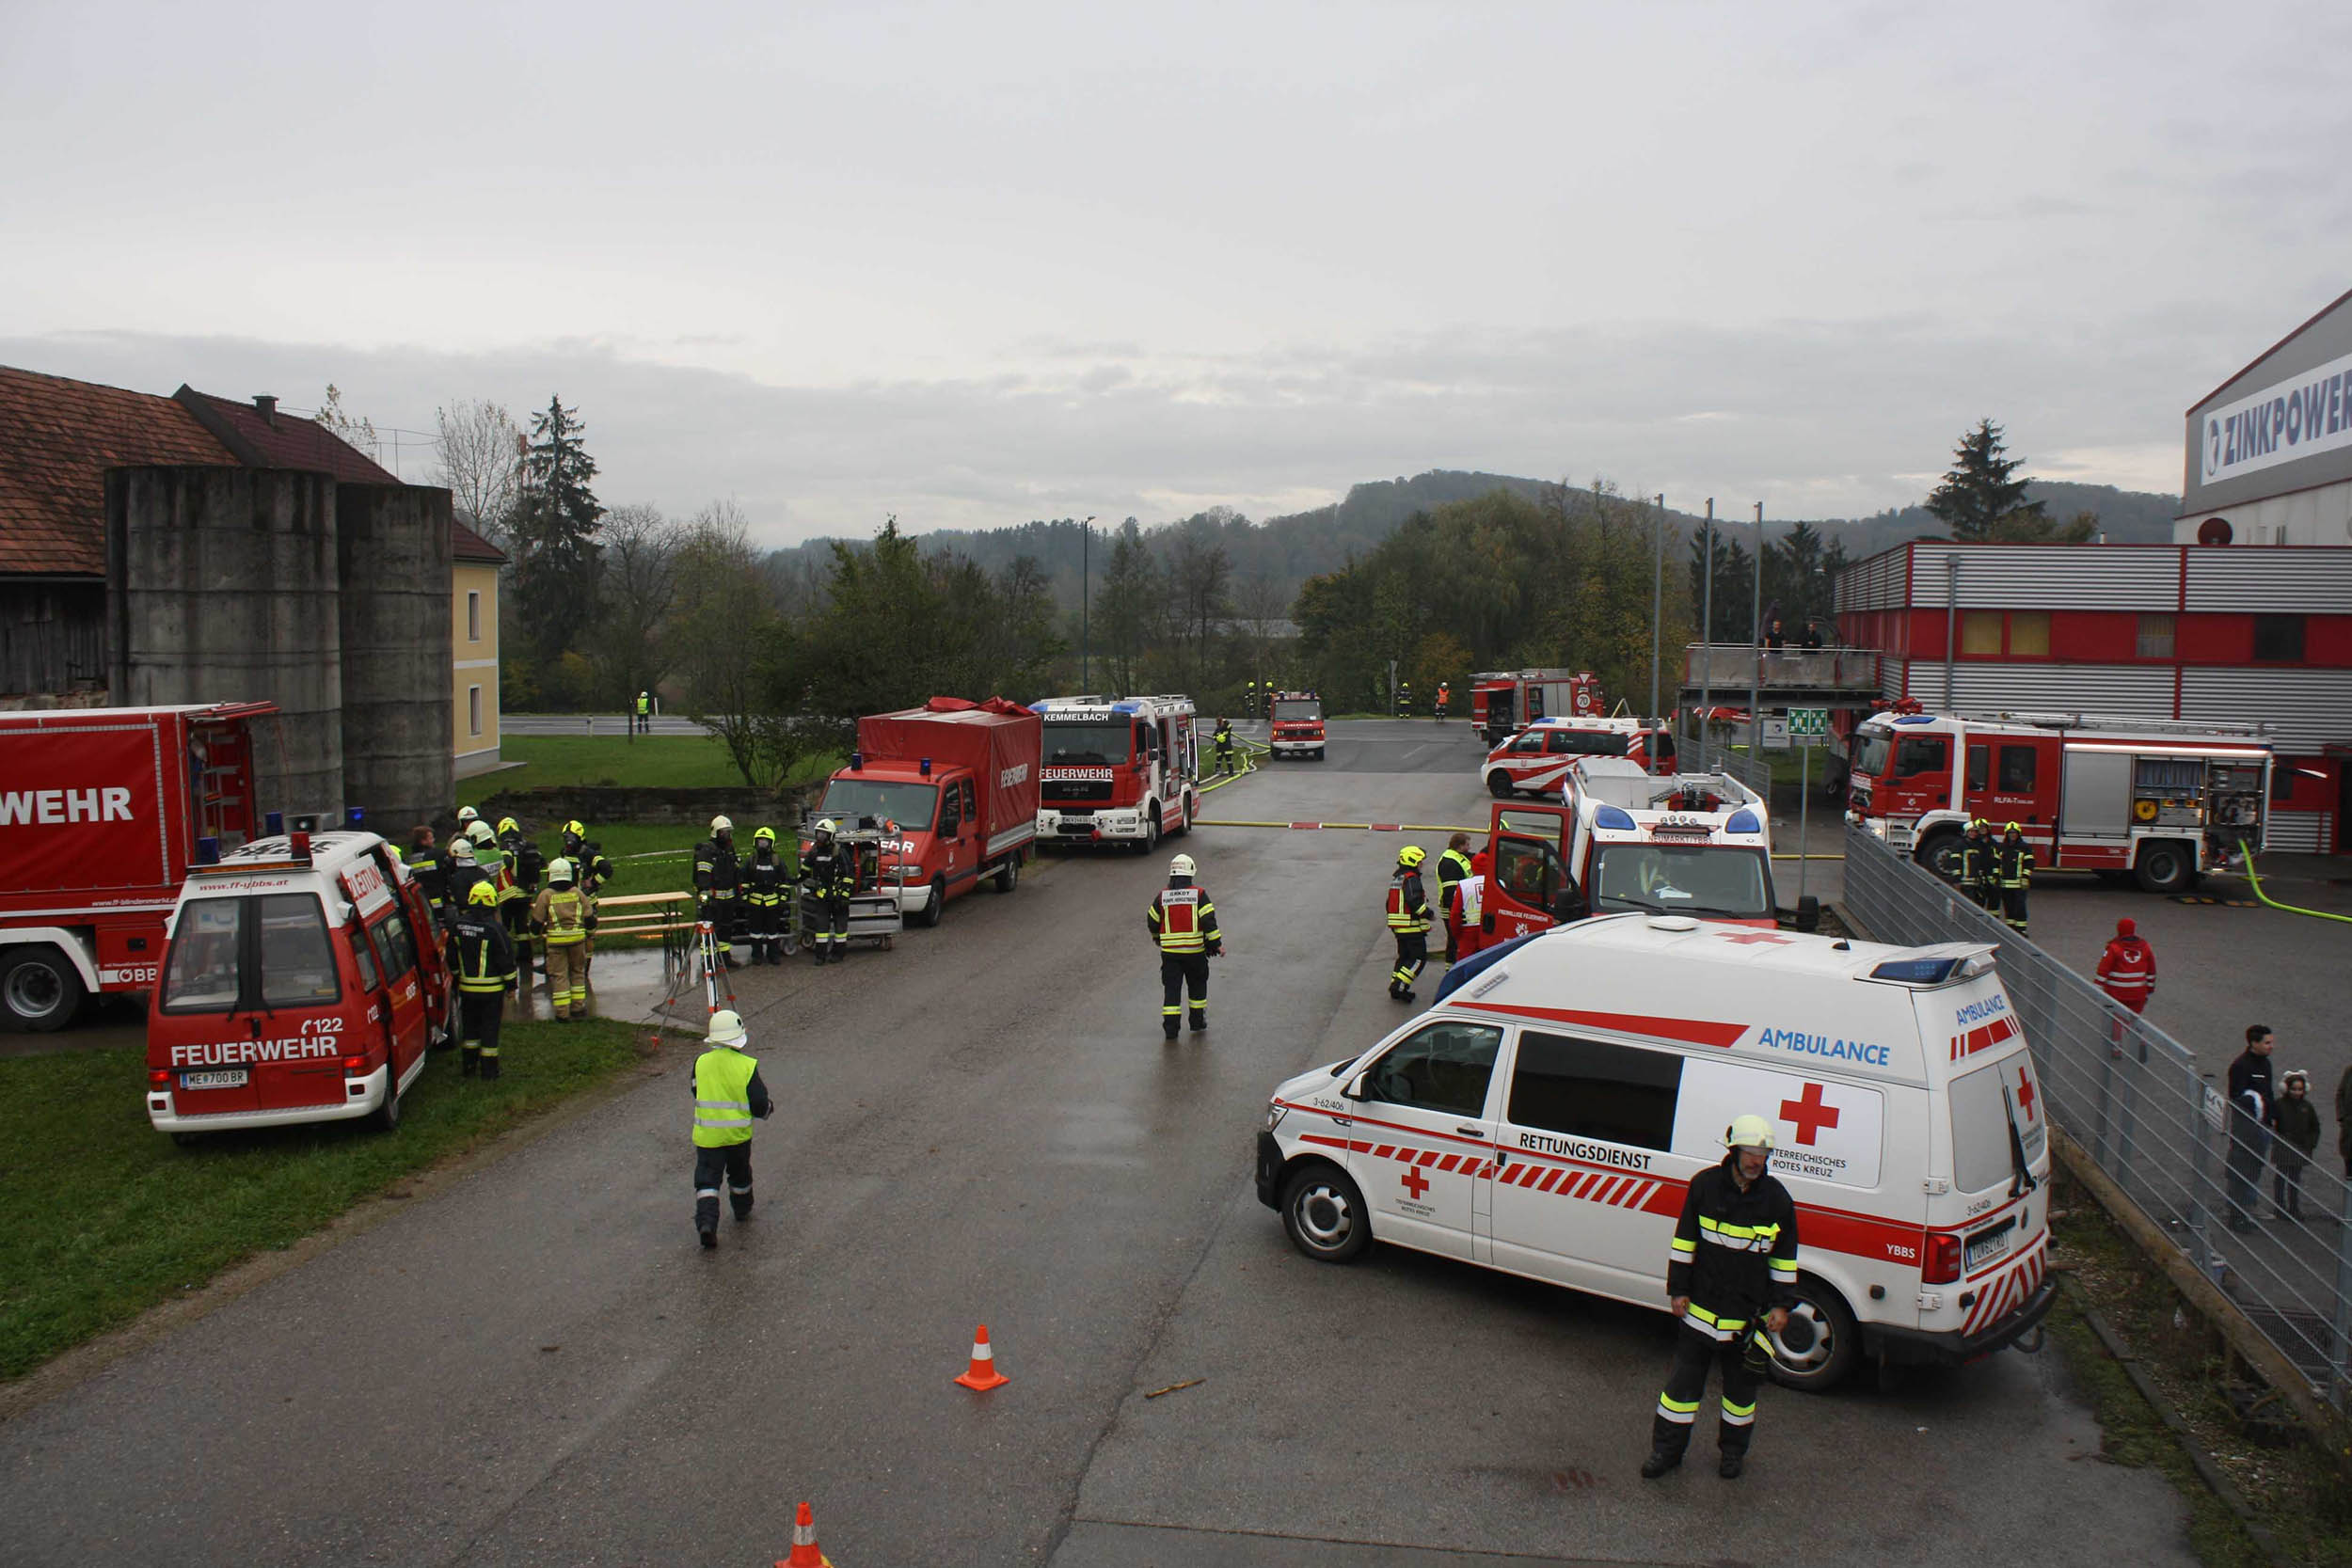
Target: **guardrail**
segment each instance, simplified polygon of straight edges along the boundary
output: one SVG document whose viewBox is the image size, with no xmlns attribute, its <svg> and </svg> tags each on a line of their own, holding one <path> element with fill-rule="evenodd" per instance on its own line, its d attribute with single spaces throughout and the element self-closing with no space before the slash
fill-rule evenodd
<svg viewBox="0 0 2352 1568">
<path fill-rule="evenodd" d="M 2272 1158 L 2272 1137 L 2249 1116 L 2227 1106 L 2223 1091 L 2185 1046 L 2121 1005 L 1916 863 L 1859 829 L 1847 832 L 1842 906 L 1873 940 L 1910 946 L 1962 941 L 1996 944 L 1998 969 L 2032 1051 L 2051 1126 L 2068 1134 L 2105 1176 L 2142 1211 L 2186 1262 L 2212 1281 L 2262 1337 L 2341 1412 L 2352 1392 L 2352 1188 L 2317 1162 L 2299 1172 L 2301 1221 L 2275 1216 L 2272 1189 L 2280 1168 Z"/>
<path fill-rule="evenodd" d="M 1716 644 L 1686 644 L 1683 686 L 1687 690 L 1709 687 L 1719 702 L 1743 705 L 1745 694 L 1756 687 L 1770 694 L 1788 689 L 1876 693 L 1880 681 L 1880 652 L 1874 649 L 1761 650 L 1749 643 Z"/>
</svg>

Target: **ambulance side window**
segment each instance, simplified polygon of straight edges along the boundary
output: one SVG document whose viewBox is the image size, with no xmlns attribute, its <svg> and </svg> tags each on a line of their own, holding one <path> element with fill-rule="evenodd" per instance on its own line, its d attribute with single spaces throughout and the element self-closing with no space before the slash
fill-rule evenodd
<svg viewBox="0 0 2352 1568">
<path fill-rule="evenodd" d="M 365 927 L 355 920 L 348 928 L 359 987 L 363 992 L 373 992 L 379 989 L 380 974 L 375 956 Z"/>
<path fill-rule="evenodd" d="M 1502 1031 L 1498 1026 L 1448 1021 L 1421 1029 L 1390 1050 L 1370 1070 L 1365 1079 L 1365 1099 L 1466 1117 L 1484 1117 L 1489 1078 L 1500 1048 Z"/>
<path fill-rule="evenodd" d="M 1683 1058 L 1667 1052 L 1645 1050 L 1530 1030 L 1521 1033 L 1510 1090 L 1508 1119 L 1515 1125 L 1566 1133 L 1612 1143 L 1664 1150 L 1671 1147 Z"/>
<path fill-rule="evenodd" d="M 1532 730 L 1522 734 L 1512 742 L 1511 751 L 1513 754 L 1537 753 L 1542 751 L 1546 739 L 1545 732 Z"/>
<path fill-rule="evenodd" d="M 256 900 L 260 923 L 261 1000 L 264 1006 L 306 1005 L 337 1001 L 341 997 L 341 983 L 320 900 L 310 894 L 268 895 Z"/>
<path fill-rule="evenodd" d="M 404 916 L 395 911 L 388 914 L 375 928 L 383 946 L 385 974 L 389 980 L 398 980 L 415 968 L 417 959 L 414 942 Z"/>
</svg>

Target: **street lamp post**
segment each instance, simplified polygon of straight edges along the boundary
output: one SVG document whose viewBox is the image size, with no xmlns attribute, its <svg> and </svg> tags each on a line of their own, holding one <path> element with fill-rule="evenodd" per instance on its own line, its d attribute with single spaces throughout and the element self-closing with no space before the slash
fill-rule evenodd
<svg viewBox="0 0 2352 1568">
<path fill-rule="evenodd" d="M 1763 504 L 1758 500 L 1755 505 L 1756 544 L 1752 567 L 1754 588 L 1752 601 L 1752 659 L 1750 770 L 1761 757 L 1760 675 L 1763 658 L 1765 630 L 1761 619 L 1762 605 L 1761 591 L 1765 549 Z"/>
<path fill-rule="evenodd" d="M 1654 572 L 1652 675 L 1650 692 L 1649 717 L 1656 722 L 1661 716 L 1660 686 L 1662 629 L 1662 582 L 1663 531 L 1665 517 L 1664 499 L 1661 492 L 1656 498 L 1657 513 L 1655 531 L 1656 559 Z"/>
<path fill-rule="evenodd" d="M 1090 625 L 1090 524 L 1096 518 L 1090 515 L 1081 522 L 1082 537 L 1082 669 L 1080 686 L 1083 691 L 1089 687 Z"/>
</svg>

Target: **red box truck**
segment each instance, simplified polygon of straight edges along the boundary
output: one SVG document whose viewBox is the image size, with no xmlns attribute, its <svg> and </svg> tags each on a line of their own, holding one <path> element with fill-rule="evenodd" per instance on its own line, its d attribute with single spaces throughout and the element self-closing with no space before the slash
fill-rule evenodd
<svg viewBox="0 0 2352 1568">
<path fill-rule="evenodd" d="M 1036 836 L 1042 727 L 1039 715 L 999 697 L 978 703 L 935 696 L 923 707 L 860 719 L 857 752 L 829 781 L 816 814 L 850 827 L 862 817 L 896 825 L 882 874 L 897 894 L 900 910 L 925 925 L 937 925 L 946 900 L 971 891 L 984 878 L 993 878 L 998 893 L 1010 893 Z"/>
</svg>

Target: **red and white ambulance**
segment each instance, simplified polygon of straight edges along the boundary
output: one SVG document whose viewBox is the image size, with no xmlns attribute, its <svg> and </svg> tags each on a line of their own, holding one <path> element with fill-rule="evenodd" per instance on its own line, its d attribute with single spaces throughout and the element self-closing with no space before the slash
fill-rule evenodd
<svg viewBox="0 0 2352 1568">
<path fill-rule="evenodd" d="M 2050 1154 L 2041 1085 L 1988 947 L 1962 943 L 1915 949 L 1703 923 L 1687 917 L 1627 914 L 1581 921 L 1455 965 L 1432 1006 L 1363 1053 L 1288 1080 L 1273 1093 L 1258 1140 L 1257 1191 L 1309 1258 L 1345 1261 L 1380 1240 L 1665 1311 L 1668 1248 L 1692 1178 L 1724 1159 L 1725 1128 L 1737 1115 L 1760 1115 L 1776 1130 L 1772 1169 L 1799 1205 L 1798 1308 L 1773 1345 L 1778 1380 L 1804 1388 L 1828 1388 L 1862 1360 L 1963 1364 L 2013 1343 L 2037 1326 L 2056 1292 L 2047 1266 Z"/>
<path fill-rule="evenodd" d="M 1272 757 L 1278 760 L 1287 757 L 1310 757 L 1320 760 L 1325 756 L 1327 737 L 1323 705 L 1316 696 L 1285 690 L 1275 694 L 1269 701 L 1269 745 Z"/>
<path fill-rule="evenodd" d="M 1963 834 L 1971 817 L 1986 818 L 1995 835 L 2015 820 L 2040 869 L 2130 875 L 2151 893 L 2180 893 L 2246 851 L 2265 848 L 2273 751 L 2258 728 L 2054 713 L 1928 714 L 1911 703 L 1871 716 L 1856 726 L 1850 743 L 1849 817 L 1950 880 L 1959 879 Z"/>
<path fill-rule="evenodd" d="M 1629 716 L 1578 716 L 1545 720 L 1532 723 L 1493 749 L 1480 766 L 1480 777 L 1491 795 L 1503 799 L 1515 794 L 1550 794 L 1561 790 L 1569 768 L 1583 757 L 1629 757 L 1648 771 L 1668 772 L 1675 767 L 1677 755 L 1672 730 Z"/>
<path fill-rule="evenodd" d="M 163 974 L 149 1006 L 147 1109 L 152 1125 L 184 1142 L 200 1133 L 367 1117 L 388 1131 L 399 1123 L 401 1097 L 423 1068 L 430 1046 L 447 1037 L 453 1002 L 450 974 L 421 890 L 379 836 L 363 831 L 264 837 L 191 870 L 173 911 Z"/>
<path fill-rule="evenodd" d="M 1195 703 L 1186 695 L 1160 695 L 1121 699 L 1092 695 L 1052 698 L 1030 705 L 1042 721 L 1043 733 L 1037 836 L 1039 844 L 1123 844 L 1147 854 L 1164 835 L 1185 832 L 1197 817 L 1199 802 Z"/>
</svg>

